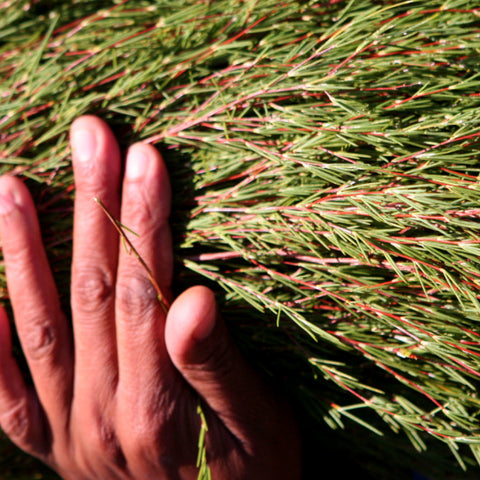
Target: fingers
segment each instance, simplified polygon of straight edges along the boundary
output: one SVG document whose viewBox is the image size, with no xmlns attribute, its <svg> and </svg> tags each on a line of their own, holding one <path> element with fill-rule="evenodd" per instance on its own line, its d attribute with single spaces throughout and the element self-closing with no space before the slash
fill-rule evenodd
<svg viewBox="0 0 480 480">
<path fill-rule="evenodd" d="M 199 393 L 235 436 L 243 439 L 249 436 L 244 424 L 254 424 L 257 411 L 245 403 L 245 399 L 252 395 L 256 385 L 263 391 L 255 375 L 247 367 L 229 336 L 223 321 L 219 320 L 214 294 L 208 289 L 200 286 L 191 288 L 178 297 L 169 311 L 166 328 L 166 342 L 168 351 L 174 364 L 189 384 Z"/>
<path fill-rule="evenodd" d="M 45 437 L 44 418 L 39 409 L 38 399 L 32 391 L 27 389 L 20 370 L 12 355 L 11 334 L 7 316 L 4 309 L 0 307 L 0 427 L 16 445 L 32 454 L 47 453 L 40 450 L 47 445 Z"/>
<path fill-rule="evenodd" d="M 238 439 L 250 457 L 265 458 L 267 454 L 273 454 L 282 438 L 291 443 L 292 460 L 297 453 L 295 442 L 298 438 L 298 433 L 288 411 L 246 363 L 233 343 L 223 322 L 219 317 L 213 293 L 208 289 L 200 286 L 189 289 L 176 299 L 168 314 L 166 328 L 166 346 L 173 362 L 184 378 L 203 398 L 233 435 Z"/>
<path fill-rule="evenodd" d="M 94 116 L 83 116 L 76 120 L 71 127 L 71 142 L 76 191 L 74 219 L 72 275 L 72 296 L 71 300 L 76 352 L 76 379 L 81 379 L 83 387 L 90 391 L 90 387 L 110 389 L 116 380 L 117 366 L 115 341 L 114 300 L 118 247 L 118 234 L 106 215 L 94 201 L 97 196 L 117 219 L 120 209 L 120 172 L 121 168 L 119 147 L 111 131 L 103 121 Z"/>
<path fill-rule="evenodd" d="M 62 313 L 55 285 L 42 243 L 40 230 L 33 203 L 28 191 L 21 181 L 11 176 L 0 177 L 0 231 L 6 271 L 8 289 L 13 309 L 18 333 L 40 401 L 53 427 L 63 427 L 71 398 L 72 372 L 71 333 Z M 3 387 L 4 395 L 11 395 L 11 399 L 5 404 L 12 404 L 14 398 L 25 398 L 25 393 L 18 377 L 19 373 L 9 357 L 11 349 L 7 343 L 1 354 L 6 366 L 6 371 L 13 373 L 11 391 L 6 393 L 7 383 Z M 2 317 L 4 337 L 8 336 L 2 311 Z"/>
<path fill-rule="evenodd" d="M 131 394 L 146 397 L 145 393 L 155 384 L 169 381 L 168 375 L 173 371 L 166 352 L 163 336 L 165 315 L 155 289 L 145 267 L 133 253 L 120 247 L 116 289 L 116 316 L 118 352 L 120 375 L 120 390 L 124 386 Z M 122 202 L 121 223 L 136 233 L 136 237 L 128 233 L 130 240 L 152 274 L 163 294 L 168 297 L 172 273 L 172 250 L 168 218 L 170 210 L 170 188 L 166 168 L 158 151 L 150 145 L 138 143 L 132 146 L 127 155 Z"/>
</svg>

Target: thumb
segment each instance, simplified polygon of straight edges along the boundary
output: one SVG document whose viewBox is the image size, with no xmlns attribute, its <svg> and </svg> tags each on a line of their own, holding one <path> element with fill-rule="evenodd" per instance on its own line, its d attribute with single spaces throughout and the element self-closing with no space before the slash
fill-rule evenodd
<svg viewBox="0 0 480 480">
<path fill-rule="evenodd" d="M 271 392 L 245 361 L 232 341 L 225 325 L 219 314 L 213 292 L 205 287 L 198 286 L 189 289 L 176 299 L 168 314 L 165 335 L 167 349 L 173 363 L 186 380 L 206 402 L 232 434 L 240 440 L 247 449 L 252 439 L 259 440 L 276 422 L 282 407 L 275 408 L 277 401 Z"/>
</svg>

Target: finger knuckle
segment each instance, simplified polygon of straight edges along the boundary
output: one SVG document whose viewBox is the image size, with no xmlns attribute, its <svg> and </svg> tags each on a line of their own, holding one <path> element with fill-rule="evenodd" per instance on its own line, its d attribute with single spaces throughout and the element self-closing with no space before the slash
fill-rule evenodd
<svg viewBox="0 0 480 480">
<path fill-rule="evenodd" d="M 10 264 L 11 268 L 17 271 L 25 271 L 27 268 L 35 263 L 35 256 L 32 250 L 30 245 L 24 241 L 18 241 L 15 243 L 10 243 L 6 257 L 8 257 L 8 263 Z"/>
<path fill-rule="evenodd" d="M 82 458 L 91 460 L 98 459 L 92 463 L 100 463 L 107 465 L 115 470 L 123 471 L 126 466 L 126 460 L 121 446 L 115 431 L 110 424 L 103 419 L 99 419 L 96 423 L 95 428 L 90 429 L 89 433 L 85 440 Z M 82 463 L 88 464 L 90 462 L 86 461 Z"/>
<path fill-rule="evenodd" d="M 155 225 L 157 219 L 155 214 L 158 209 L 158 204 L 152 204 L 152 202 L 148 195 L 146 195 L 144 191 L 139 192 L 136 185 L 129 187 L 135 189 L 135 193 L 133 201 L 129 203 L 128 210 L 128 216 L 135 220 L 136 226 Z"/>
<path fill-rule="evenodd" d="M 98 433 L 98 444 L 104 458 L 108 459 L 109 463 L 117 467 L 122 468 L 126 465 L 125 457 L 117 437 L 113 429 L 105 423 L 103 423 L 99 426 Z"/>
<path fill-rule="evenodd" d="M 35 360 L 40 360 L 51 357 L 56 349 L 58 344 L 58 328 L 52 323 L 51 316 L 47 315 L 41 316 L 35 316 L 29 319 L 22 327 L 20 333 L 23 350 L 27 358 Z"/>
<path fill-rule="evenodd" d="M 27 451 L 32 450 L 28 447 L 33 444 L 33 428 L 27 403 L 23 401 L 18 403 L 12 408 L 0 414 L 0 425 L 2 429 L 11 441 Z"/>
<path fill-rule="evenodd" d="M 76 311 L 82 314 L 89 314 L 102 312 L 113 299 L 114 287 L 114 282 L 113 275 L 105 268 L 98 266 L 92 266 L 79 268 L 74 272 L 72 286 L 72 305 Z"/>
<path fill-rule="evenodd" d="M 131 275 L 127 273 L 122 275 L 122 280 L 118 281 L 116 293 L 118 308 L 128 319 L 129 323 L 143 323 L 148 318 L 148 314 L 158 305 L 158 295 L 154 287 L 148 278 L 144 275 L 134 271 Z"/>
</svg>

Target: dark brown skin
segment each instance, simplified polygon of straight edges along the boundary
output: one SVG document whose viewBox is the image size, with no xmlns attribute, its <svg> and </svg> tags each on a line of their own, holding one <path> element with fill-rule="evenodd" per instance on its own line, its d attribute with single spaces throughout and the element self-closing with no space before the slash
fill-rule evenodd
<svg viewBox="0 0 480 480">
<path fill-rule="evenodd" d="M 200 423 L 196 408 L 201 398 L 209 429 L 206 446 L 213 480 L 296 480 L 300 478 L 300 438 L 296 423 L 286 403 L 275 395 L 246 363 L 231 340 L 219 314 L 213 293 L 205 287 L 195 286 L 176 298 L 166 316 L 146 272 L 137 259 L 122 247 L 116 230 L 92 198 L 99 197 L 114 216 L 140 236 L 130 238 L 152 271 L 165 296 L 170 297 L 173 259 L 169 225 L 170 191 L 168 175 L 160 154 L 152 145 L 134 144 L 128 151 L 123 179 L 119 147 L 108 125 L 95 116 L 83 116 L 72 124 L 71 135 L 76 191 L 71 296 L 73 330 L 61 310 L 57 292 L 41 239 L 40 230 L 32 198 L 20 179 L 7 175 L 0 178 L 0 233 L 15 323 L 35 386 L 28 388 L 12 353 L 10 326 L 5 311 L 0 308 L 0 425 L 11 440 L 68 479 L 137 479 L 188 480 L 197 478 L 196 458 Z"/>
</svg>

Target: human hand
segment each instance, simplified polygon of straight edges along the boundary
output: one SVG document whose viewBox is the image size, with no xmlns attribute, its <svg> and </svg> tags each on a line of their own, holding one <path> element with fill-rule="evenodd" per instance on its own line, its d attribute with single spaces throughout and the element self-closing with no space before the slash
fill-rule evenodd
<svg viewBox="0 0 480 480">
<path fill-rule="evenodd" d="M 76 192 L 74 219 L 71 301 L 73 329 L 62 312 L 52 274 L 45 254 L 32 198 L 23 183 L 13 176 L 0 176 L 0 229 L 9 293 L 19 337 L 34 384 L 28 387 L 12 354 L 10 325 L 4 309 L 0 308 L 0 427 L 22 449 L 42 460 L 67 479 L 154 479 L 177 480 L 195 479 L 200 419 L 196 411 L 200 396 L 209 428 L 206 441 L 210 469 L 214 480 L 260 479 L 293 480 L 300 478 L 300 442 L 296 424 L 286 404 L 267 388 L 236 350 L 218 313 L 213 293 L 201 285 L 189 289 L 175 300 L 166 316 L 143 266 L 120 245 L 118 233 L 92 198 L 98 197 L 119 221 L 140 235 L 133 244 L 152 272 L 164 295 L 170 297 L 173 259 L 169 226 L 170 190 L 167 171 L 157 150 L 149 144 L 134 144 L 128 151 L 123 180 L 119 147 L 107 125 L 97 117 L 83 116 L 72 124 L 71 135 Z"/>
</svg>

